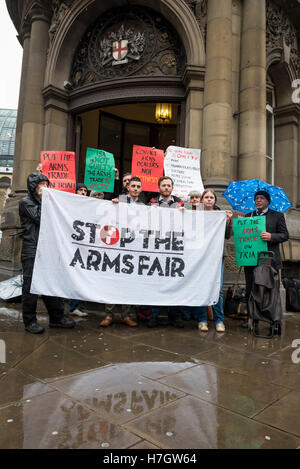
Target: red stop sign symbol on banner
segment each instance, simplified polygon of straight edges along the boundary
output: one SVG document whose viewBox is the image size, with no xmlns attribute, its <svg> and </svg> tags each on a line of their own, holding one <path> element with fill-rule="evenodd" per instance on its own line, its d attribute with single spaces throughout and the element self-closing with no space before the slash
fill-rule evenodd
<svg viewBox="0 0 300 469">
<path fill-rule="evenodd" d="M 103 227 L 100 232 L 100 237 L 103 243 L 110 245 L 116 244 L 119 240 L 120 236 L 119 231 L 116 227 L 107 225 Z"/>
</svg>

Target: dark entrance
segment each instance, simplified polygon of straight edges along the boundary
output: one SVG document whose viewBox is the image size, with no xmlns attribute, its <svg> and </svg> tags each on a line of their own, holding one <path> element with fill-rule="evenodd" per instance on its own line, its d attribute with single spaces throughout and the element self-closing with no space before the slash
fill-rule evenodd
<svg viewBox="0 0 300 469">
<path fill-rule="evenodd" d="M 134 104 L 125 104 L 113 106 L 108 106 L 83 113 L 78 116 L 78 121 L 81 127 L 80 134 L 80 158 L 78 168 L 78 180 L 83 182 L 85 169 L 85 158 L 87 147 L 102 149 L 114 154 L 116 166 L 119 170 L 121 175 L 131 171 L 132 150 L 134 145 L 140 145 L 159 148 L 165 151 L 169 145 L 180 145 L 180 134 L 178 114 L 180 111 L 180 106 L 174 102 L 172 105 L 172 118 L 169 123 L 161 124 L 157 123 L 155 119 L 155 103 L 138 103 Z"/>
</svg>

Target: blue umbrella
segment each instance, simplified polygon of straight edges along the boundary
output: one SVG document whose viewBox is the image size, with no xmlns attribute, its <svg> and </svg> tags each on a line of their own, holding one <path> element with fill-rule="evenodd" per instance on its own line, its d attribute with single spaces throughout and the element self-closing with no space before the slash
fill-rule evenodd
<svg viewBox="0 0 300 469">
<path fill-rule="evenodd" d="M 266 190 L 270 195 L 271 201 L 269 208 L 277 211 L 283 213 L 292 206 L 284 190 L 279 187 L 271 185 L 263 181 L 256 179 L 249 179 L 251 180 L 235 181 L 231 182 L 223 194 L 227 201 L 229 202 L 233 209 L 246 213 L 256 210 L 254 199 L 255 192 L 259 190 Z"/>
</svg>

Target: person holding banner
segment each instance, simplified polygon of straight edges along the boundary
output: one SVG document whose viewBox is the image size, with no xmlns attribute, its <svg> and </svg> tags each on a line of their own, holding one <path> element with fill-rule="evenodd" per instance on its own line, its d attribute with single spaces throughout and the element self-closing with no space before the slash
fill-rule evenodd
<svg viewBox="0 0 300 469">
<path fill-rule="evenodd" d="M 69 310 L 70 314 L 80 317 L 85 317 L 85 319 L 88 315 L 89 314 L 79 308 L 80 304 L 80 301 L 76 299 L 69 299 Z M 79 195 L 83 196 L 87 196 L 88 192 L 88 190 L 87 186 L 83 183 L 77 183 L 76 186 L 76 194 Z M 62 299 L 62 306 L 64 309 L 64 299 Z"/>
<path fill-rule="evenodd" d="M 282 213 L 269 209 L 269 205 L 271 202 L 270 194 L 265 190 L 257 190 L 254 195 L 254 201 L 256 208 L 256 210 L 245 215 L 246 217 L 263 216 L 266 218 L 266 231 L 261 233 L 261 239 L 268 243 L 268 250 L 273 252 L 274 256 L 272 262 L 273 267 L 278 271 L 282 268 L 282 262 L 279 248 L 279 244 L 288 240 L 289 239 L 289 235 L 284 216 Z M 253 277 L 253 273 L 255 266 L 245 266 L 244 269 L 246 284 L 246 291 L 245 300 L 248 301 L 252 289 Z M 248 317 L 240 326 L 244 328 L 248 328 Z"/>
<path fill-rule="evenodd" d="M 224 247 L 221 271 L 220 291 L 218 303 L 212 307 L 213 309 L 215 325 L 217 332 L 225 332 L 224 318 L 223 303 L 223 293 L 222 288 L 224 268 L 224 261 L 225 245 Z M 206 189 L 202 194 L 200 202 L 204 204 L 203 205 L 204 210 L 221 210 L 216 206 L 217 198 L 216 193 L 211 189 Z M 202 306 L 198 308 L 198 327 L 200 331 L 204 332 L 208 332 L 207 311 L 207 306 Z M 232 233 L 232 218 L 233 214 L 230 210 L 226 210 L 226 222 L 225 239 L 229 239 Z"/>
<path fill-rule="evenodd" d="M 150 199 L 149 205 L 164 206 L 169 206 L 169 208 L 179 208 L 184 207 L 183 201 L 178 197 L 172 195 L 174 184 L 173 179 L 167 176 L 162 176 L 158 181 L 159 195 Z"/>
<path fill-rule="evenodd" d="M 130 179 L 128 186 L 128 195 L 124 194 L 120 196 L 120 201 L 132 204 L 136 203 L 143 204 L 143 203 L 139 198 L 140 194 L 142 191 L 142 184 L 140 178 L 134 177 Z M 139 324 L 130 318 L 129 314 L 131 310 L 131 305 L 121 305 L 121 322 L 131 327 L 135 327 Z M 105 304 L 106 317 L 101 321 L 100 326 L 103 327 L 107 327 L 113 322 L 114 318 L 114 313 L 116 306 L 115 304 Z M 114 203 L 119 203 L 119 199 L 117 197 L 111 201 Z"/>
<path fill-rule="evenodd" d="M 149 205 L 159 206 L 161 207 L 182 209 L 184 208 L 184 204 L 182 200 L 177 197 L 172 195 L 174 184 L 173 179 L 167 176 L 162 176 L 158 181 L 159 195 L 150 199 Z M 180 307 L 171 306 L 173 307 L 168 307 L 168 317 L 170 324 L 177 328 L 183 328 L 184 325 L 181 319 L 181 314 L 183 313 L 183 309 Z M 158 319 L 161 311 L 161 307 L 157 306 L 152 307 L 152 317 L 149 321 L 147 325 L 150 328 L 156 327 L 160 324 Z"/>
<path fill-rule="evenodd" d="M 28 176 L 27 181 L 28 195 L 20 201 L 19 208 L 20 219 L 23 230 L 22 236 L 23 240 L 21 255 L 21 259 L 23 271 L 22 302 L 22 312 L 24 325 L 26 331 L 34 334 L 39 334 L 44 332 L 44 328 L 37 323 L 36 312 L 38 295 L 30 293 L 31 285 L 39 234 L 41 215 L 42 193 L 42 189 L 49 186 L 49 179 L 38 170 L 39 172 L 33 173 Z M 48 312 L 50 319 L 50 327 L 61 328 L 75 328 L 75 322 L 64 318 L 64 312 L 62 307 L 60 298 L 42 295 L 42 297 Z"/>
</svg>

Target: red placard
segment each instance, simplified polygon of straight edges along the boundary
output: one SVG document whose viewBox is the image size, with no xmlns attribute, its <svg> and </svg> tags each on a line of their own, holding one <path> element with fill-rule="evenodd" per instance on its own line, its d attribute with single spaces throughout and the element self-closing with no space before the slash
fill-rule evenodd
<svg viewBox="0 0 300 469">
<path fill-rule="evenodd" d="M 75 153 L 66 151 L 41 151 L 42 174 L 48 177 L 50 183 L 50 187 L 54 189 L 68 192 L 75 193 L 76 191 L 75 161 Z"/>
<path fill-rule="evenodd" d="M 135 145 L 133 146 L 132 167 L 132 177 L 137 176 L 141 179 L 142 183 L 142 187 L 143 191 L 159 192 L 158 186 L 158 182 L 159 178 L 163 176 L 164 158 L 164 151 L 159 149 Z"/>
</svg>

